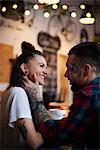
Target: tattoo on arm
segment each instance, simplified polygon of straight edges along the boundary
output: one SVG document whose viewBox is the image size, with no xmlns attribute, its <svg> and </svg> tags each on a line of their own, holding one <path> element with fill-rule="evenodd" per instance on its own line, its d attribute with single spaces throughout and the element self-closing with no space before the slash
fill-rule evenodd
<svg viewBox="0 0 100 150">
<path fill-rule="evenodd" d="M 21 124 L 18 126 L 22 136 L 24 139 L 25 141 L 27 138 L 27 129 L 24 124 Z"/>
<path fill-rule="evenodd" d="M 26 90 L 28 96 L 31 101 L 42 101 L 42 97 L 40 97 L 40 93 L 38 91 L 35 87 L 29 88 L 31 87 L 28 87 L 24 90 Z"/>
</svg>

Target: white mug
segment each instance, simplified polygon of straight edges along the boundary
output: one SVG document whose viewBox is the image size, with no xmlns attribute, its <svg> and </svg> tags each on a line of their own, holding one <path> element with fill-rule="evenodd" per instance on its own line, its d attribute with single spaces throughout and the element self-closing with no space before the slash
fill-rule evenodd
<svg viewBox="0 0 100 150">
<path fill-rule="evenodd" d="M 55 120 L 60 120 L 60 119 L 64 118 L 65 112 L 65 110 L 55 109 L 49 109 L 49 113 L 52 119 Z"/>
</svg>

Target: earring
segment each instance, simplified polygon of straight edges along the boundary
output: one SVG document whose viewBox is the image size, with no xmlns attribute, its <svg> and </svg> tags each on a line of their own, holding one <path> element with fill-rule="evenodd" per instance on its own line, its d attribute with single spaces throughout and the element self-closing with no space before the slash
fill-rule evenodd
<svg viewBox="0 0 100 150">
<path fill-rule="evenodd" d="M 26 76 L 28 73 L 27 69 L 25 72 Z"/>
</svg>

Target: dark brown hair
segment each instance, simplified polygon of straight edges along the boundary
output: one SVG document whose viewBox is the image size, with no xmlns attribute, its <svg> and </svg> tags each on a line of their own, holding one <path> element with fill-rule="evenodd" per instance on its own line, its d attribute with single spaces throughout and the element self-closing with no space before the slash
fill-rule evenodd
<svg viewBox="0 0 100 150">
<path fill-rule="evenodd" d="M 41 52 L 37 50 L 35 50 L 35 47 L 31 44 L 28 42 L 24 42 L 26 41 L 22 42 L 21 46 L 22 52 L 22 54 L 16 58 L 15 62 L 12 68 L 10 79 L 9 85 L 8 89 L 9 88 L 12 86 L 22 86 L 23 84 L 24 77 L 25 75 L 22 71 L 20 67 L 22 63 L 28 63 L 30 59 L 34 58 L 36 55 L 39 55 L 44 57 L 44 54 Z"/>
<path fill-rule="evenodd" d="M 100 45 L 98 43 L 94 42 L 83 42 L 85 43 L 81 43 L 75 46 L 69 51 L 68 55 L 72 55 L 73 54 L 79 58 L 81 64 L 82 63 L 88 63 L 96 67 L 96 72 L 99 73 L 100 73 Z"/>
</svg>

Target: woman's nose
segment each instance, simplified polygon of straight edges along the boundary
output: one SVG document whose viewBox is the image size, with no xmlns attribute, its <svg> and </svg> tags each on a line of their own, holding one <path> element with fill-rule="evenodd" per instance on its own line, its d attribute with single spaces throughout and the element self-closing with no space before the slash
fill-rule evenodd
<svg viewBox="0 0 100 150">
<path fill-rule="evenodd" d="M 48 73 L 48 69 L 46 67 L 44 70 L 45 75 L 49 74 Z"/>
</svg>

